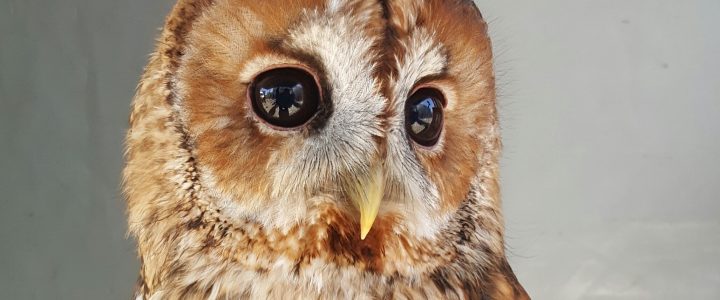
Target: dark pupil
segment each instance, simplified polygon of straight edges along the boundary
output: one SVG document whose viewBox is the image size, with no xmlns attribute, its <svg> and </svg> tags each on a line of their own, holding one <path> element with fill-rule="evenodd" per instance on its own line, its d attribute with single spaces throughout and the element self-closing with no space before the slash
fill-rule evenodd
<svg viewBox="0 0 720 300">
<path fill-rule="evenodd" d="M 408 101 L 406 112 L 406 125 L 409 135 L 419 144 L 427 146 L 431 146 L 435 144 L 439 138 L 441 132 L 443 120 L 442 107 L 439 97 L 436 93 L 420 90 Z"/>
<path fill-rule="evenodd" d="M 282 68 L 265 72 L 257 77 L 254 83 L 252 102 L 253 108 L 258 116 L 272 125 L 283 127 L 296 127 L 304 124 L 315 115 L 318 109 L 319 97 L 319 90 L 315 81 L 311 75 L 299 69 L 287 68 Z"/>
</svg>

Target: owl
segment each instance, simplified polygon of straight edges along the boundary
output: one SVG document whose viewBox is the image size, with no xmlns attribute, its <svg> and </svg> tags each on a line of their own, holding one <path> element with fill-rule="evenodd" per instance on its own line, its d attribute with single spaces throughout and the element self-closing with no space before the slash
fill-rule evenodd
<svg viewBox="0 0 720 300">
<path fill-rule="evenodd" d="M 137 240 L 141 267 L 136 293 L 136 299 L 529 299 L 506 261 L 498 182 L 498 158 L 501 146 L 497 113 L 492 53 L 485 20 L 471 0 L 179 0 L 169 16 L 133 100 L 127 136 L 123 188 L 128 205 L 129 234 Z"/>
</svg>

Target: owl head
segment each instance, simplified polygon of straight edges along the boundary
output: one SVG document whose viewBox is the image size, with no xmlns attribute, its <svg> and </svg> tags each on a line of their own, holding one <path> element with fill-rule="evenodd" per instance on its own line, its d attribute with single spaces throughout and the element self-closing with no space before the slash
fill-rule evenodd
<svg viewBox="0 0 720 300">
<path fill-rule="evenodd" d="M 221 0 L 211 4 L 192 24 L 173 79 L 173 106 L 197 165 L 203 187 L 217 197 L 218 203 L 232 218 L 251 218 L 267 227 L 288 230 L 313 218 L 317 207 L 331 208 L 348 217 L 347 231 L 359 239 L 402 233 L 421 238 L 434 238 L 467 197 L 479 175 L 494 171 L 481 158 L 497 152 L 494 84 L 490 44 L 482 17 L 471 1 L 282 1 L 242 1 Z"/>
<path fill-rule="evenodd" d="M 222 237 L 213 241 L 214 246 L 225 243 L 224 237 L 240 229 L 249 240 L 271 244 L 291 239 L 297 248 L 336 263 L 344 257 L 367 272 L 417 274 L 462 258 L 480 268 L 492 257 L 504 258 L 497 175 L 500 142 L 496 110 L 492 54 L 486 24 L 476 6 L 469 0 L 265 0 L 181 0 L 172 12 L 135 99 L 128 138 L 128 163 L 125 173 L 131 231 L 140 239 L 140 245 L 163 243 L 149 228 L 167 232 L 187 231 L 202 224 L 226 229 Z M 411 257 L 413 263 L 391 262 Z"/>
</svg>

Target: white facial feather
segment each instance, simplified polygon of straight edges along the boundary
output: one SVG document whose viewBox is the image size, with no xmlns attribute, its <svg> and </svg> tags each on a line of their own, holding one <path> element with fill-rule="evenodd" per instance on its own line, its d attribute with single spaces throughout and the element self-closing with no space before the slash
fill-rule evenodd
<svg viewBox="0 0 720 300">
<path fill-rule="evenodd" d="M 382 136 L 380 115 L 384 112 L 387 101 L 379 92 L 377 82 L 373 76 L 373 55 L 372 46 L 375 41 L 365 36 L 356 28 L 362 28 L 362 21 L 332 9 L 325 12 L 307 11 L 301 24 L 292 30 L 286 44 L 293 49 L 311 54 L 319 60 L 324 70 L 330 95 L 325 101 L 332 101 L 332 114 L 318 133 L 293 138 L 302 139 L 302 146 L 291 154 L 290 164 L 270 166 L 273 176 L 271 196 L 278 201 L 273 207 L 275 220 L 299 220 L 303 217 L 292 212 L 294 207 L 302 208 L 307 206 L 310 198 L 319 192 L 340 192 L 323 190 L 328 186 L 337 186 L 341 181 L 341 177 L 354 173 L 365 173 L 379 152 L 373 138 Z M 297 139 L 288 141 L 297 144 Z M 288 155 L 284 153 L 276 155 Z"/>
</svg>

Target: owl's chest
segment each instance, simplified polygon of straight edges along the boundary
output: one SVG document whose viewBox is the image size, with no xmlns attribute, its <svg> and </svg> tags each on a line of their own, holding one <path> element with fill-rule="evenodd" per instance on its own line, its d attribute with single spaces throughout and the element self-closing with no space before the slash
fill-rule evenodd
<svg viewBox="0 0 720 300">
<path fill-rule="evenodd" d="M 412 282 L 404 279 L 365 274 L 352 269 L 330 267 L 319 262 L 315 266 L 299 274 L 290 268 L 280 267 L 272 270 L 249 270 L 228 268 L 222 271 L 209 270 L 195 278 L 187 277 L 169 280 L 144 298 L 139 295 L 138 299 L 241 299 L 401 299 L 454 299 L 430 280 L 419 277 Z M 458 296 L 464 293 L 459 289 L 454 293 Z"/>
</svg>

